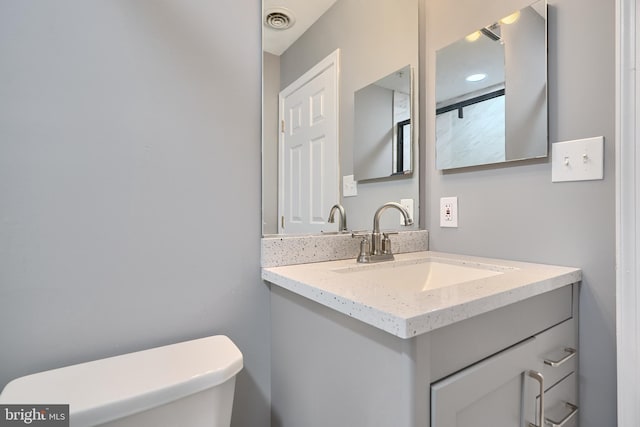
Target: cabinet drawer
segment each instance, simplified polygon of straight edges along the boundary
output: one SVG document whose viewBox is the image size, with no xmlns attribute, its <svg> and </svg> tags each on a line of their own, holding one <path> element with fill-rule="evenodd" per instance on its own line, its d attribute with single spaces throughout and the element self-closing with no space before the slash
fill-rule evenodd
<svg viewBox="0 0 640 427">
<path fill-rule="evenodd" d="M 577 374 L 574 372 L 550 388 L 545 393 L 545 427 L 577 427 L 578 420 L 577 411 L 578 413 L 577 400 Z M 536 407 L 539 408 L 540 403 L 538 398 Z"/>
<path fill-rule="evenodd" d="M 431 427 L 465 427 L 478 426 L 509 427 L 528 424 L 533 421 L 537 426 L 552 427 L 577 427 L 577 353 L 567 353 L 566 348 L 576 349 L 577 340 L 575 320 L 570 318 L 518 344 L 481 361 L 431 385 Z M 541 424 L 539 419 L 540 391 L 544 391 L 545 423 Z"/>
<path fill-rule="evenodd" d="M 537 357 L 542 363 L 542 371 L 547 389 L 552 387 L 559 381 L 571 373 L 577 371 L 577 339 L 574 319 L 570 319 L 536 336 Z"/>
<path fill-rule="evenodd" d="M 536 335 L 572 317 L 573 303 L 573 286 L 569 285 L 481 315 L 430 332 L 431 352 L 430 356 L 432 381 L 437 381 L 478 361 L 491 356 L 513 345 Z M 549 351 L 554 349 L 550 346 Z"/>
</svg>

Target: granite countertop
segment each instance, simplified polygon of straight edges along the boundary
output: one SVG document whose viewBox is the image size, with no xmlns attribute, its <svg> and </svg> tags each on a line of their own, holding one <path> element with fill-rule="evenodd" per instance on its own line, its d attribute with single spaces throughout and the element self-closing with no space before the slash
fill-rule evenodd
<svg viewBox="0 0 640 427">
<path fill-rule="evenodd" d="M 580 281 L 581 269 L 574 268 L 468 256 L 427 251 L 396 254 L 395 261 L 371 264 L 357 264 L 354 259 L 262 268 L 262 279 L 401 338 L 410 338 L 495 309 Z M 403 280 L 403 274 L 407 274 L 404 266 L 412 265 L 411 269 L 426 268 L 427 261 L 436 261 L 457 266 L 477 268 L 487 271 L 488 277 L 477 278 L 451 284 L 417 283 L 415 278 Z M 366 270 L 364 274 L 348 274 L 344 273 Z M 444 275 L 435 281 L 447 280 Z"/>
</svg>

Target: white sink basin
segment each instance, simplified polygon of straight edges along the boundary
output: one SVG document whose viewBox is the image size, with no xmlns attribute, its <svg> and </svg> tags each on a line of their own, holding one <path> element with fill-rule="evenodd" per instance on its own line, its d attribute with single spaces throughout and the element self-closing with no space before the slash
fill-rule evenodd
<svg viewBox="0 0 640 427">
<path fill-rule="evenodd" d="M 428 251 L 396 254 L 396 260 L 369 264 L 358 264 L 354 258 L 341 260 L 263 268 L 262 277 L 276 286 L 282 288 L 401 338 L 410 338 L 501 307 L 580 281 L 582 272 L 577 268 L 545 265 Z"/>
<path fill-rule="evenodd" d="M 422 292 L 453 285 L 503 274 L 508 271 L 518 270 L 516 268 L 497 265 L 474 263 L 465 263 L 458 260 L 442 258 L 424 258 L 402 261 L 391 261 L 369 264 L 361 264 L 353 266 L 338 268 L 332 271 L 350 275 L 355 278 L 363 280 L 379 289 L 412 292 Z"/>
</svg>

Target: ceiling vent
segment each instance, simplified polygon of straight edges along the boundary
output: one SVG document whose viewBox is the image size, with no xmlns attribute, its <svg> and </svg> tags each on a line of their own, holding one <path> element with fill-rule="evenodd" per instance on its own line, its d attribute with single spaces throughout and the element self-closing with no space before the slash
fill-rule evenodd
<svg viewBox="0 0 640 427">
<path fill-rule="evenodd" d="M 270 28 L 277 30 L 285 30 L 293 26 L 295 22 L 292 12 L 284 8 L 272 8 L 265 11 L 265 25 Z"/>
</svg>

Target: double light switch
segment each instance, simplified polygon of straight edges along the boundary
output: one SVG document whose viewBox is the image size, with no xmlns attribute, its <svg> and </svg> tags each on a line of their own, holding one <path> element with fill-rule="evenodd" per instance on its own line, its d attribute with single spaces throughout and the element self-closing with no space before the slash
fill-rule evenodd
<svg viewBox="0 0 640 427">
<path fill-rule="evenodd" d="M 603 179 L 604 157 L 604 137 L 598 137 L 555 143 L 552 144 L 552 182 L 595 180 Z"/>
</svg>

